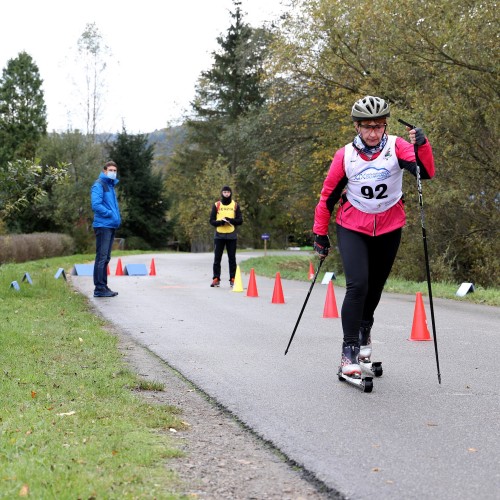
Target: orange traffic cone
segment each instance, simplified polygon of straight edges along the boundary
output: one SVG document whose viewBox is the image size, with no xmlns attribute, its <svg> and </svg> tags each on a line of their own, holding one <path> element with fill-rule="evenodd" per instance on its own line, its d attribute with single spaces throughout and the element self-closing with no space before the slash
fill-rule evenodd
<svg viewBox="0 0 500 500">
<path fill-rule="evenodd" d="M 252 297 L 258 297 L 258 293 L 257 288 L 255 275 L 254 268 L 251 268 L 249 282 L 247 290 L 247 296 Z"/>
<path fill-rule="evenodd" d="M 274 288 L 272 300 L 272 303 L 279 304 L 284 304 L 285 302 L 282 287 L 280 275 L 279 271 L 278 273 L 277 271 L 276 275 Z"/>
<path fill-rule="evenodd" d="M 155 262 L 153 257 L 150 267 L 150 271 L 149 275 L 152 276 L 156 276 Z"/>
<path fill-rule="evenodd" d="M 309 266 L 309 270 L 308 279 L 310 280 L 314 278 L 315 274 L 314 268 L 312 263 L 310 260 Z"/>
<path fill-rule="evenodd" d="M 323 314 L 323 318 L 339 318 L 334 289 L 332 281 L 329 281 L 327 291 Z"/>
<path fill-rule="evenodd" d="M 416 292 L 416 300 L 414 312 L 414 316 L 410 340 L 415 341 L 427 341 L 431 340 L 429 331 L 427 325 L 426 315 L 421 292 Z"/>
<path fill-rule="evenodd" d="M 115 274 L 117 276 L 123 276 L 124 274 L 123 272 L 121 259 L 119 257 L 118 261 Z"/>
</svg>

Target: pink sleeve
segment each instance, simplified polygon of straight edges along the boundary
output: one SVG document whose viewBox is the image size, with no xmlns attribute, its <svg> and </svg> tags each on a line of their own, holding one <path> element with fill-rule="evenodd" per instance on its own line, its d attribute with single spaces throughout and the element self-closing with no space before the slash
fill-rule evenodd
<svg viewBox="0 0 500 500">
<path fill-rule="evenodd" d="M 334 206 L 338 201 L 347 182 L 344 166 L 344 148 L 340 148 L 335 154 L 328 173 L 324 181 L 319 201 L 315 209 L 315 213 L 313 229 L 314 233 L 320 235 L 327 235 L 329 223 Z"/>
</svg>

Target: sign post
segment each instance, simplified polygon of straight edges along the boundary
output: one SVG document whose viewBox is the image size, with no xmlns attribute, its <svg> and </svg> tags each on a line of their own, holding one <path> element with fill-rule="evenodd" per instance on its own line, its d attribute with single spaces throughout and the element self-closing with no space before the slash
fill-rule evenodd
<svg viewBox="0 0 500 500">
<path fill-rule="evenodd" d="M 270 237 L 269 233 L 265 233 L 261 235 L 261 238 L 264 242 L 264 256 L 268 255 L 267 254 L 267 242 L 270 238 Z"/>
</svg>

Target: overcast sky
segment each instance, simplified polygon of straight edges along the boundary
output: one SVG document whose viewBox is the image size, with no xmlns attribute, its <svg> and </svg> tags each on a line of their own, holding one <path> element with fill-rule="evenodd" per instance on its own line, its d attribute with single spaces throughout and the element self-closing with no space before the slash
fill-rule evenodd
<svg viewBox="0 0 500 500">
<path fill-rule="evenodd" d="M 211 52 L 217 48 L 216 37 L 224 34 L 231 23 L 230 12 L 233 8 L 232 0 L 146 0 L 131 2 L 120 0 L 79 0 L 72 2 L 65 0 L 24 0 L 1 2 L 2 26 L 0 30 L 0 70 L 5 69 L 8 61 L 24 50 L 33 58 L 40 71 L 47 110 L 49 131 L 65 131 L 69 128 L 85 130 L 77 88 L 73 79 L 77 42 L 88 23 L 95 23 L 111 53 L 103 110 L 98 126 L 98 132 L 116 132 L 121 130 L 123 123 L 129 133 L 145 133 L 166 127 L 179 119 L 193 97 L 195 84 L 200 72 L 211 67 Z M 242 9 L 246 14 L 245 20 L 255 27 L 277 18 L 284 10 L 281 0 L 242 0 Z"/>
</svg>

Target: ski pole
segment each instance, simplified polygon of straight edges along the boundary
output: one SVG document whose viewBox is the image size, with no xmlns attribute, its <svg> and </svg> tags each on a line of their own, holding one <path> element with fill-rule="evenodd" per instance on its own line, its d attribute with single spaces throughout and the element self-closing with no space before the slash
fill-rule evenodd
<svg viewBox="0 0 500 500">
<path fill-rule="evenodd" d="M 420 170 L 418 163 L 418 148 L 417 144 L 414 144 L 416 167 L 417 188 L 418 190 L 420 211 L 422 232 L 427 279 L 432 326 L 435 352 L 437 368 L 438 383 L 441 384 L 441 376 L 439 362 L 438 350 L 434 314 L 432 291 L 431 283 L 430 270 L 425 223 L 422 188 Z M 411 129 L 415 129 L 416 127 L 400 119 L 398 121 Z"/>
<path fill-rule="evenodd" d="M 317 270 L 315 274 L 309 290 L 299 315 L 290 339 L 286 349 L 285 351 L 285 355 L 286 355 L 293 339 L 298 326 L 307 303 L 310 295 L 315 283 L 321 267 L 324 259 L 320 259 L 319 265 Z"/>
</svg>

